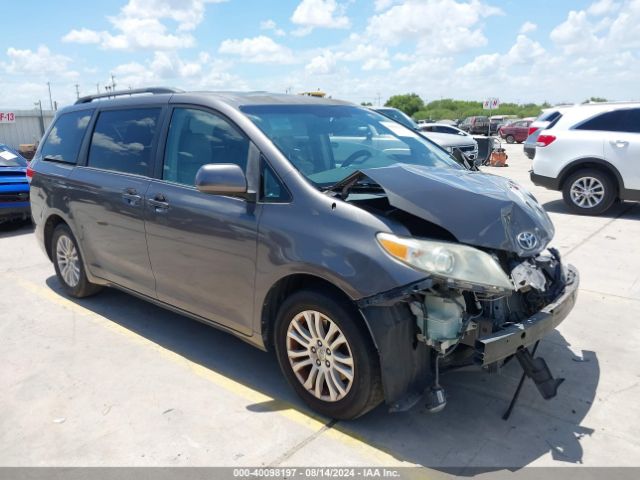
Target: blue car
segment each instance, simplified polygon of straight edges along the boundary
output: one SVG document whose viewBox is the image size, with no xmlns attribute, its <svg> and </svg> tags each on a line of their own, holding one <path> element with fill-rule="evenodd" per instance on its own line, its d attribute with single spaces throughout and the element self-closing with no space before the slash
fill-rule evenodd
<svg viewBox="0 0 640 480">
<path fill-rule="evenodd" d="M 30 218 L 31 212 L 29 198 L 29 184 L 27 178 L 27 160 L 14 150 L 6 145 L 0 143 L 0 224 L 13 220 L 25 220 Z"/>
</svg>

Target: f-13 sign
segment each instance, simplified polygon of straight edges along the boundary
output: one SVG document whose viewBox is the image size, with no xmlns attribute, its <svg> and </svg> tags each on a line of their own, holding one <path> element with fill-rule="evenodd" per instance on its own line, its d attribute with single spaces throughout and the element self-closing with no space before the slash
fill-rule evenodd
<svg viewBox="0 0 640 480">
<path fill-rule="evenodd" d="M 6 112 L 0 111 L 0 123 L 15 123 L 15 113 L 13 112 Z"/>
</svg>

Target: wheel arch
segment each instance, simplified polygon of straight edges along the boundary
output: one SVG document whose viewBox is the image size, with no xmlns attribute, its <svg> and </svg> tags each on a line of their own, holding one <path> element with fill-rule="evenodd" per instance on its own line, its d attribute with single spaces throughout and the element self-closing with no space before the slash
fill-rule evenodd
<svg viewBox="0 0 640 480">
<path fill-rule="evenodd" d="M 602 172 L 610 176 L 615 182 L 617 190 L 616 194 L 618 195 L 625 190 L 623 178 L 616 167 L 605 160 L 598 158 L 581 158 L 583 159 L 574 160 L 563 168 L 559 176 L 559 188 L 561 191 L 564 187 L 565 181 L 574 173 L 583 169 L 594 169 Z"/>
<path fill-rule="evenodd" d="M 261 323 L 261 333 L 264 346 L 267 350 L 273 349 L 273 330 L 278 309 L 281 304 L 287 297 L 296 292 L 305 289 L 313 289 L 322 292 L 332 292 L 352 306 L 354 314 L 361 319 L 375 345 L 375 340 L 367 322 L 360 313 L 353 298 L 345 291 L 329 280 L 319 276 L 307 273 L 294 273 L 281 278 L 273 284 L 266 295 L 261 307 L 260 321 Z"/>
<path fill-rule="evenodd" d="M 44 224 L 43 234 L 44 244 L 45 250 L 50 261 L 53 261 L 53 253 L 51 249 L 51 245 L 53 236 L 53 233 L 58 225 L 63 224 L 70 228 L 69 223 L 61 216 L 55 213 L 50 215 L 49 215 L 47 219 Z"/>
</svg>

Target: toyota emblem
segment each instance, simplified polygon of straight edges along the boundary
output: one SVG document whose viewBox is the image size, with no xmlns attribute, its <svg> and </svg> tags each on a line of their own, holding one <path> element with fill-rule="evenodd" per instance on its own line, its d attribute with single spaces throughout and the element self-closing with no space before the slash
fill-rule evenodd
<svg viewBox="0 0 640 480">
<path fill-rule="evenodd" d="M 525 250 L 531 250 L 535 248 L 538 244 L 538 240 L 535 234 L 531 232 L 526 231 L 518 234 L 517 241 L 521 248 Z"/>
</svg>

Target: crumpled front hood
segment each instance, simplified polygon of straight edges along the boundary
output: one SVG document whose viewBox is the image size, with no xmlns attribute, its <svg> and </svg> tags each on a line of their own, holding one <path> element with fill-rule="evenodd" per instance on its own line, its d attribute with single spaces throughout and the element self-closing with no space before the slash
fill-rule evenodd
<svg viewBox="0 0 640 480">
<path fill-rule="evenodd" d="M 475 246 L 510 251 L 524 257 L 532 256 L 544 250 L 554 235 L 555 231 L 549 216 L 531 194 L 509 179 L 485 173 L 454 169 L 436 168 L 407 164 L 398 164 L 389 167 L 361 170 L 364 174 L 382 187 L 387 193 L 389 204 L 448 230 L 459 242 Z"/>
</svg>

